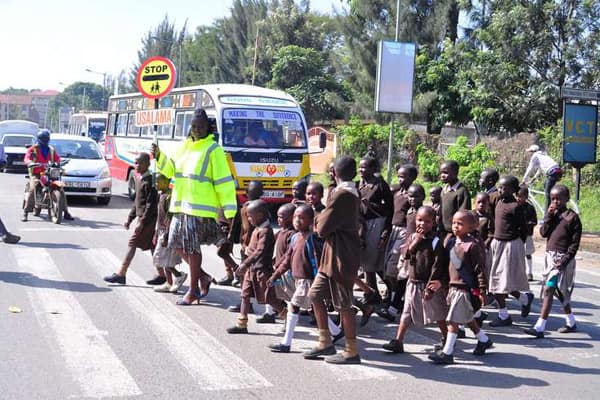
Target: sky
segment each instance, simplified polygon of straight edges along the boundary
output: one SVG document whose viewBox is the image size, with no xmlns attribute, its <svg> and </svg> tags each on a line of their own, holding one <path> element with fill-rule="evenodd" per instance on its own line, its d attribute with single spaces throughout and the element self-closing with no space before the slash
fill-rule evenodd
<svg viewBox="0 0 600 400">
<path fill-rule="evenodd" d="M 103 83 L 103 73 L 117 75 L 123 69 L 129 69 L 137 59 L 137 52 L 141 47 L 141 39 L 151 29 L 159 24 L 166 14 L 179 30 L 188 19 L 188 33 L 194 32 L 197 26 L 210 24 L 216 19 L 229 15 L 230 0 L 12 0 L 0 0 L 0 91 L 9 87 L 30 89 L 59 90 L 77 81 Z M 310 0 L 311 9 L 324 13 L 331 13 L 332 9 L 341 7 L 341 0 Z M 86 68 L 97 72 L 87 72 Z"/>
</svg>

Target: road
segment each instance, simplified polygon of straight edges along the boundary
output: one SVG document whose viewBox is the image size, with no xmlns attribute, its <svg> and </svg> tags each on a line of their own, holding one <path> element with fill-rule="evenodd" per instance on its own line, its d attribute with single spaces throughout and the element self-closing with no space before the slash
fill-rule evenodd
<svg viewBox="0 0 600 400">
<path fill-rule="evenodd" d="M 23 180 L 22 174 L 0 174 L 0 212 L 8 228 L 23 237 L 19 245 L 0 245 L 0 399 L 121 398 L 154 399 L 191 397 L 229 399 L 395 399 L 407 397 L 418 399 L 510 398 L 543 399 L 589 398 L 600 389 L 599 307 L 600 273 L 598 261 L 580 259 L 573 305 L 578 319 L 579 332 L 567 335 L 556 333 L 564 320 L 557 312 L 551 316 L 547 339 L 533 340 L 521 333 L 521 329 L 536 321 L 540 301 L 535 301 L 532 314 L 526 321 L 519 317 L 516 303 L 509 304 L 515 325 L 507 328 L 487 329 L 496 346 L 484 358 L 477 358 L 470 354 L 476 342 L 471 334 L 457 345 L 455 366 L 433 366 L 426 357 L 439 336 L 433 328 L 410 330 L 405 342 L 405 354 L 393 355 L 382 352 L 380 346 L 394 335 L 396 327 L 374 316 L 367 326 L 359 330 L 359 343 L 364 363 L 357 366 L 333 366 L 320 361 L 305 361 L 300 353 L 316 343 L 316 333 L 306 317 L 302 319 L 291 354 L 272 354 L 265 346 L 278 341 L 282 324 L 256 325 L 251 316 L 248 335 L 227 335 L 224 330 L 235 322 L 235 314 L 226 311 L 226 307 L 239 301 L 237 289 L 214 287 L 202 306 L 176 307 L 174 295 L 154 293 L 144 282 L 154 274 L 149 254 L 139 252 L 135 258 L 125 287 L 107 286 L 101 278 L 116 270 L 125 252 L 129 233 L 121 226 L 132 203 L 124 197 L 125 186 L 117 183 L 112 203 L 105 207 L 84 199 L 70 199 L 74 221 L 55 226 L 43 218 L 32 217 L 28 223 L 19 222 Z M 205 250 L 204 264 L 210 273 L 220 278 L 224 270 L 213 246 Z M 535 272 L 541 272 L 541 253 L 539 249 L 535 256 Z M 21 313 L 8 312 L 11 305 L 21 308 Z M 537 283 L 532 289 L 540 293 Z"/>
</svg>

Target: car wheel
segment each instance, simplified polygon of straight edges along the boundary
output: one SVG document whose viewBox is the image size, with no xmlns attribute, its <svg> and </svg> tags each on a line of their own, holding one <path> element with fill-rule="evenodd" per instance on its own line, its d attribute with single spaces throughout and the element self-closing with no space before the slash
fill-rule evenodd
<svg viewBox="0 0 600 400">
<path fill-rule="evenodd" d="M 111 197 L 97 197 L 97 203 L 100 205 L 108 205 L 110 203 Z"/>
<path fill-rule="evenodd" d="M 128 175 L 127 187 L 128 193 L 128 197 L 132 200 L 136 199 L 135 198 L 135 190 L 136 184 L 135 173 L 133 169 L 131 169 Z"/>
</svg>

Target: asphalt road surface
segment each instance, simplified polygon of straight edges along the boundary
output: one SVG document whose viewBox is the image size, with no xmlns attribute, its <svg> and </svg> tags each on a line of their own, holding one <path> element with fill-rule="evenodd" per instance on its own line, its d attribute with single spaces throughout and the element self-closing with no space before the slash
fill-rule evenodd
<svg viewBox="0 0 600 400">
<path fill-rule="evenodd" d="M 396 326 L 374 316 L 366 327 L 359 329 L 359 344 L 364 364 L 353 366 L 333 366 L 320 361 L 305 361 L 300 353 L 316 343 L 317 336 L 307 317 L 302 318 L 290 354 L 271 354 L 266 345 L 279 341 L 283 324 L 257 325 L 251 316 L 248 335 L 228 335 L 224 330 L 235 323 L 236 316 L 225 309 L 239 300 L 239 291 L 215 286 L 200 306 L 176 307 L 176 295 L 155 293 L 144 282 L 154 274 L 149 253 L 137 253 L 128 276 L 128 286 L 107 286 L 101 278 L 115 271 L 126 251 L 129 234 L 122 226 L 131 203 L 123 194 L 126 186 L 115 181 L 114 196 L 109 206 L 96 205 L 93 200 L 69 199 L 74 221 L 55 226 L 45 218 L 31 217 L 28 223 L 20 223 L 23 174 L 0 174 L 0 215 L 10 230 L 24 237 L 19 245 L 0 244 L 0 399 L 55 399 L 82 398 L 183 399 L 189 397 L 229 399 L 466 399 L 545 399 L 592 398 L 600 389 L 599 307 L 600 271 L 598 260 L 586 254 L 578 260 L 577 286 L 572 300 L 580 331 L 564 335 L 555 331 L 565 323 L 557 306 L 549 321 L 545 340 L 530 339 L 521 330 L 536 321 L 540 301 L 536 299 L 531 316 L 521 319 L 516 301 L 509 304 L 515 325 L 505 328 L 486 328 L 495 345 L 484 358 L 471 355 L 476 342 L 471 333 L 457 344 L 454 366 L 433 366 L 426 357 L 439 336 L 434 328 L 410 330 L 405 342 L 405 355 L 384 354 L 380 346 L 395 335 Z M 218 278 L 223 275 L 223 266 L 211 246 L 204 252 L 204 267 Z M 542 249 L 535 253 L 535 276 L 540 277 Z M 23 310 L 19 314 L 8 311 L 11 305 Z M 537 283 L 531 287 L 536 295 L 540 291 Z"/>
</svg>

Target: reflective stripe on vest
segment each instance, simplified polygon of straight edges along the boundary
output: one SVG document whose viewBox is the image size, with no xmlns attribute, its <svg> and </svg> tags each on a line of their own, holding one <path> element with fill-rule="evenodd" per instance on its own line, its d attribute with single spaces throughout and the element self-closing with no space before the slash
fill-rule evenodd
<svg viewBox="0 0 600 400">
<path fill-rule="evenodd" d="M 210 206 L 203 204 L 196 204 L 184 201 L 176 201 L 172 203 L 174 207 L 180 207 L 189 209 L 194 210 L 198 210 L 211 212 L 218 213 L 218 208 Z M 227 207 L 229 206 L 224 206 Z"/>
<path fill-rule="evenodd" d="M 207 172 L 210 160 L 210 156 L 213 151 L 218 147 L 218 143 L 213 143 L 206 151 L 202 165 L 199 174 L 176 173 L 174 178 L 182 178 L 191 179 L 195 180 L 199 182 L 212 182 L 212 179 L 206 176 L 206 172 Z"/>
</svg>

